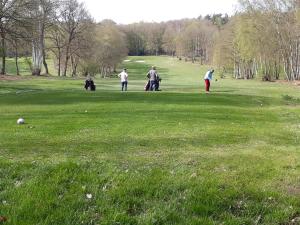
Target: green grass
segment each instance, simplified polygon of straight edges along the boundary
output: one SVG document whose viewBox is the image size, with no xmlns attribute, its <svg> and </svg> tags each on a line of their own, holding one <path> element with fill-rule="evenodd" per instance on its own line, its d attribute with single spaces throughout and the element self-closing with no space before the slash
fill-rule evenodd
<svg viewBox="0 0 300 225">
<path fill-rule="evenodd" d="M 32 74 L 28 60 L 31 64 L 31 59 L 30 57 L 26 59 L 27 58 L 23 57 L 18 59 L 19 68 L 19 72 L 21 76 L 31 76 Z M 6 61 L 6 73 L 9 75 L 13 75 L 17 74 L 17 72 L 15 60 L 14 58 L 7 58 Z M 49 71 L 50 74 L 56 76 L 57 74 L 57 70 L 54 65 L 54 61 L 50 58 L 46 60 L 48 65 Z M 44 66 L 42 69 L 42 74 L 46 73 L 45 72 Z M 2 66 L 1 64 L 0 67 Z"/>
<path fill-rule="evenodd" d="M 0 215 L 9 218 L 5 224 L 25 225 L 32 224 L 153 224 L 268 224 L 289 224 L 300 215 L 300 135 L 300 97 L 299 88 L 283 84 L 255 81 L 233 80 L 228 77 L 212 83 L 212 94 L 206 95 L 203 90 L 203 75 L 207 68 L 166 57 L 131 57 L 123 66 L 128 68 L 130 79 L 128 93 L 121 93 L 118 79 L 96 79 L 97 89 L 95 93 L 82 91 L 83 79 L 37 78 L 26 77 L 17 81 L 0 81 Z M 146 72 L 151 65 L 156 65 L 162 77 L 162 92 L 150 93 L 143 92 Z M 18 117 L 24 117 L 27 123 L 22 126 L 15 125 Z M 92 199 L 87 199 L 86 194 L 92 194 Z M 136 63 L 142 59 L 146 63 Z"/>
<path fill-rule="evenodd" d="M 20 58 L 19 60 L 18 58 L 19 64 L 19 71 L 21 75 L 31 75 L 30 67 L 29 67 L 28 63 L 27 63 L 25 58 Z M 10 75 L 18 74 L 17 73 L 16 66 L 14 58 L 7 58 L 6 61 L 6 73 Z"/>
</svg>

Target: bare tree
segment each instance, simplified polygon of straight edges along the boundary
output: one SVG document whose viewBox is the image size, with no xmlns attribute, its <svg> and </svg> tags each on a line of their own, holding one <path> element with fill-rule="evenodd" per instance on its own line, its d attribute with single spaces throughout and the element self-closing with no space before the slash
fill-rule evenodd
<svg viewBox="0 0 300 225">
<path fill-rule="evenodd" d="M 93 39 L 89 41 L 90 47 L 89 51 L 83 51 L 81 54 L 80 68 L 84 75 L 90 74 L 94 74 L 100 73 L 102 77 L 107 77 L 111 75 L 115 71 L 117 66 L 128 54 L 128 50 L 126 44 L 126 36 L 119 28 L 119 27 L 111 23 L 102 22 L 96 26 L 93 34 Z"/>
<path fill-rule="evenodd" d="M 65 0 L 62 5 L 60 9 L 60 24 L 63 30 L 66 33 L 65 48 L 64 56 L 65 54 L 63 72 L 63 76 L 66 76 L 70 59 L 72 55 L 72 45 L 77 38 L 83 33 L 84 33 L 88 24 L 92 22 L 92 20 L 82 3 L 78 3 L 78 1 L 76 0 Z"/>
<path fill-rule="evenodd" d="M 210 22 L 201 21 L 197 20 L 192 20 L 185 28 L 180 34 L 180 35 L 177 39 L 177 53 L 187 58 L 192 60 L 193 64 L 195 62 L 196 58 L 200 58 L 201 64 L 206 63 L 211 59 L 210 54 L 212 47 L 213 41 L 213 37 L 216 30 Z"/>
<path fill-rule="evenodd" d="M 52 25 L 53 27 L 55 13 L 57 6 L 58 0 L 28 0 L 27 8 L 25 13 L 27 23 L 26 28 L 27 26 L 27 34 L 30 38 L 32 46 L 32 67 L 33 65 L 32 75 L 40 75 L 42 70 L 42 65 L 44 65 L 46 74 L 50 73 L 49 72 L 46 60 L 46 53 L 45 38 L 46 32 Z"/>
<path fill-rule="evenodd" d="M 56 60 L 57 70 L 57 75 L 60 76 L 61 76 L 61 70 L 62 62 L 63 52 L 65 45 L 65 41 L 66 35 L 59 24 L 59 22 L 58 22 L 53 26 L 52 26 L 47 35 L 46 38 L 47 39 L 49 40 L 49 44 L 48 48 L 54 55 Z"/>
<path fill-rule="evenodd" d="M 178 34 L 175 29 L 174 26 L 169 25 L 168 27 L 168 24 L 163 35 L 162 40 L 163 44 L 162 45 L 163 50 L 169 55 L 174 56 L 176 53 L 176 38 Z"/>
<path fill-rule="evenodd" d="M 165 29 L 165 28 L 164 24 L 154 23 L 149 23 L 151 24 L 146 24 L 147 29 L 146 30 L 146 40 L 147 42 L 146 47 L 150 54 L 158 56 L 161 52 L 163 43 L 163 36 Z"/>
<path fill-rule="evenodd" d="M 24 4 L 25 3 L 18 0 L 4 0 L 0 1 L 0 31 L 1 45 L 1 49 L 2 65 L 0 73 L 5 75 L 6 71 L 6 42 L 8 38 L 8 35 L 13 33 L 16 31 L 12 29 L 16 26 L 16 24 L 21 21 L 21 19 L 19 13 L 20 10 Z"/>
<path fill-rule="evenodd" d="M 242 11 L 249 14 L 250 18 L 257 31 L 255 36 L 251 35 L 251 37 L 255 37 L 255 41 L 251 43 L 254 45 L 258 43 L 260 47 L 257 51 L 260 55 L 261 59 L 260 60 L 263 67 L 264 76 L 268 81 L 270 73 L 275 73 L 275 77 L 278 76 L 279 63 L 283 66 L 285 75 L 287 80 L 300 80 L 300 35 L 299 22 L 296 17 L 299 16 L 299 0 L 260 0 L 252 1 L 248 0 L 246 1 L 241 1 Z M 263 54 L 261 50 L 265 50 Z"/>
</svg>

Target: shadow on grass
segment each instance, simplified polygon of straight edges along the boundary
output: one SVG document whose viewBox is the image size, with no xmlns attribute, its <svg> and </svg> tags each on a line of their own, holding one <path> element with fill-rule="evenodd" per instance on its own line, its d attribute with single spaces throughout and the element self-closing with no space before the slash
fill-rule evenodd
<svg viewBox="0 0 300 225">
<path fill-rule="evenodd" d="M 61 105 L 87 103 L 93 103 L 97 104 L 102 103 L 108 103 L 133 104 L 145 103 L 149 104 L 149 108 L 157 104 L 176 105 L 204 105 L 244 107 L 258 107 L 272 105 L 280 105 L 283 103 L 275 98 L 258 96 L 236 95 L 225 93 L 215 93 L 210 95 L 194 93 L 168 93 L 158 92 L 154 93 L 142 92 L 130 92 L 126 93 L 112 92 L 102 92 L 90 93 L 73 90 L 72 91 L 59 91 L 43 93 L 33 93 L 36 91 L 41 91 L 41 89 L 29 88 L 23 90 L 27 94 L 11 95 L 0 95 L 0 105 Z M 14 91 L 16 93 L 21 90 L 16 88 Z M 26 90 L 31 90 L 31 92 L 26 92 Z"/>
<path fill-rule="evenodd" d="M 139 136 L 139 131 L 136 130 L 137 133 L 129 136 L 123 135 L 124 138 L 120 140 L 117 136 L 113 135 L 108 136 L 104 135 L 86 137 L 86 136 L 79 137 L 73 134 L 68 134 L 61 132 L 57 132 L 54 134 L 44 136 L 26 135 L 26 139 L 22 138 L 25 135 L 15 134 L 15 138 L 7 139 L 2 142 L 0 146 L 2 157 L 13 158 L 18 162 L 18 158 L 24 160 L 32 158 L 38 158 L 42 157 L 43 159 L 56 157 L 61 158 L 67 157 L 74 158 L 80 158 L 86 155 L 90 158 L 101 156 L 105 153 L 111 157 L 116 153 L 118 158 L 123 155 L 126 156 L 136 153 L 147 154 L 154 154 L 157 152 L 163 152 L 167 154 L 178 153 L 184 151 L 185 153 L 192 152 L 205 152 L 207 149 L 209 152 L 220 151 L 236 151 L 236 146 L 245 146 L 245 151 L 252 145 L 254 140 L 258 140 L 262 143 L 271 144 L 275 143 L 272 139 L 277 139 L 276 146 L 299 146 L 299 142 L 295 142 L 292 137 L 287 139 L 284 135 L 278 135 L 274 132 L 270 133 L 268 137 L 262 137 L 263 132 L 258 132 L 247 129 L 240 129 L 238 134 L 232 127 L 217 133 L 215 127 L 211 127 L 209 130 L 195 133 L 192 137 L 183 135 L 192 131 L 186 130 L 181 133 L 174 133 L 170 132 L 165 134 L 159 130 L 150 130 L 157 134 L 156 138 L 148 131 L 143 131 L 143 135 Z M 63 134 L 65 138 L 60 138 Z M 266 150 L 264 145 L 261 146 Z M 165 126 L 165 130 L 169 129 Z"/>
</svg>

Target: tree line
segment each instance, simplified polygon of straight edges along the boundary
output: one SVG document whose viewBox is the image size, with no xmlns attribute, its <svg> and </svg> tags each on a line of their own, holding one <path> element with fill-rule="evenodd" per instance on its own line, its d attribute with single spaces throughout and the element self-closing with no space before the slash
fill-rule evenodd
<svg viewBox="0 0 300 225">
<path fill-rule="evenodd" d="M 129 51 L 129 55 L 155 55 L 166 54 L 176 56 L 181 59 L 190 60 L 194 62 L 199 58 L 203 64 L 209 62 L 212 57 L 212 51 L 214 35 L 217 31 L 217 27 L 212 22 L 211 18 L 207 19 L 208 18 L 203 19 L 200 17 L 196 19 L 190 19 L 171 21 L 164 23 L 139 23 L 123 26 L 121 28 L 127 37 L 127 44 Z M 224 18 L 221 14 L 217 15 L 213 17 Z"/>
<path fill-rule="evenodd" d="M 51 58 L 54 62 L 58 76 L 75 76 L 79 74 L 96 73 L 100 73 L 104 76 L 116 68 L 117 64 L 121 62 L 123 58 L 127 56 L 127 50 L 125 36 L 120 30 L 115 23 L 108 21 L 104 21 L 100 23 L 95 23 L 83 4 L 75 0 L 0 0 L 0 13 L 1 63 L 1 74 L 6 74 L 6 61 L 7 57 L 14 57 L 18 76 L 20 73 L 18 59 L 25 56 L 33 75 L 41 75 L 43 67 L 46 74 L 49 74 L 47 59 Z"/>
<path fill-rule="evenodd" d="M 214 63 L 225 69 L 232 69 L 235 78 L 239 78 L 250 79 L 258 75 L 262 75 L 262 79 L 268 81 L 278 79 L 282 73 L 288 81 L 300 80 L 300 0 L 240 0 L 240 12 L 231 18 L 229 23 L 224 26 L 217 35 L 215 46 L 215 54 Z"/>
<path fill-rule="evenodd" d="M 157 23 L 146 23 L 142 22 L 128 25 L 118 25 L 110 20 L 105 20 L 99 23 L 95 22 L 83 5 L 76 0 L 0 0 L 0 7 L 1 69 L 2 74 L 6 74 L 6 57 L 14 57 L 18 75 L 18 59 L 24 56 L 31 69 L 33 75 L 40 75 L 43 67 L 46 74 L 49 73 L 47 59 L 51 58 L 54 63 L 58 76 L 72 76 L 92 74 L 110 75 L 115 71 L 117 66 L 128 55 L 169 55 L 185 61 L 198 62 L 215 66 L 223 73 L 231 73 L 236 79 L 251 79 L 259 75 L 266 81 L 278 79 L 283 73 L 287 80 L 300 80 L 300 0 L 240 0 L 238 10 L 234 16 L 219 14 L 209 15 L 192 19 L 186 19 Z"/>
<path fill-rule="evenodd" d="M 240 0 L 238 9 L 235 15 L 230 17 L 228 15 L 216 14 L 194 19 L 188 19 L 173 21 L 162 23 L 138 23 L 120 27 L 127 36 L 127 44 L 130 55 L 153 55 L 166 54 L 177 57 L 184 60 L 193 62 L 198 61 L 202 64 L 216 65 L 221 73 L 231 73 L 237 79 L 251 79 L 258 76 L 267 81 L 279 79 L 283 74 L 288 81 L 300 79 L 300 0 Z"/>
</svg>

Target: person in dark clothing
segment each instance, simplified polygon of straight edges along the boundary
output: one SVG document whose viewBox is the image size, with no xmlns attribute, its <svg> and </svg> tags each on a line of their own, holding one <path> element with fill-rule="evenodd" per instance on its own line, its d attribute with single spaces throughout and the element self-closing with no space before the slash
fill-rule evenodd
<svg viewBox="0 0 300 225">
<path fill-rule="evenodd" d="M 85 83 L 85 89 L 88 90 L 90 86 L 90 80 L 86 80 Z"/>
<path fill-rule="evenodd" d="M 84 86 L 86 90 L 95 91 L 96 89 L 96 84 L 95 86 L 93 79 L 92 81 L 91 77 L 88 77 L 86 81 L 85 82 L 85 86 Z"/>
<path fill-rule="evenodd" d="M 90 84 L 91 88 L 91 91 L 95 91 L 96 89 L 96 85 L 95 85 L 93 80 L 91 80 L 91 86 Z"/>
</svg>

